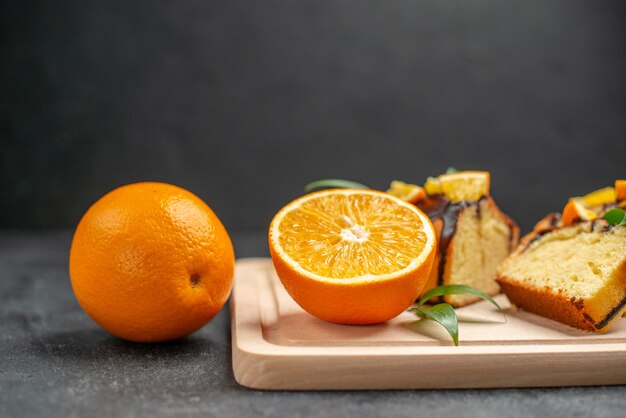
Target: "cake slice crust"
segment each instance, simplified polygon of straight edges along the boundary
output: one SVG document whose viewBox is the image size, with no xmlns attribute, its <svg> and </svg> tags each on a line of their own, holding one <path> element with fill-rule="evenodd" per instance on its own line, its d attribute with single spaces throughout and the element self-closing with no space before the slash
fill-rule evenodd
<svg viewBox="0 0 626 418">
<path fill-rule="evenodd" d="M 580 223 L 566 227 L 551 227 L 550 215 L 538 224 L 534 231 L 525 237 L 514 253 L 502 263 L 497 272 L 497 281 L 511 302 L 521 308 L 575 327 L 589 331 L 604 332 L 626 309 L 626 226 L 611 226 L 604 220 Z"/>
<path fill-rule="evenodd" d="M 478 289 L 491 296 L 500 293 L 500 288 L 494 279 L 497 266 L 505 259 L 516 245 L 518 240 L 519 229 L 507 216 L 502 213 L 491 198 L 487 197 L 471 205 L 462 207 L 458 214 L 456 222 L 456 230 L 450 242 L 445 255 L 445 265 L 442 276 L 442 284 L 465 284 Z M 470 295 L 447 295 L 442 299 L 458 308 L 477 301 L 481 298 Z"/>
</svg>

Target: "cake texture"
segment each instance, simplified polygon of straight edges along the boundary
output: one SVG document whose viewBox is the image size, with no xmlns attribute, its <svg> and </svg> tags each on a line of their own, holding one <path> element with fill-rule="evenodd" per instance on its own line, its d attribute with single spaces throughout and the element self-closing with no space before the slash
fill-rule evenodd
<svg viewBox="0 0 626 418">
<path fill-rule="evenodd" d="M 604 332 L 626 311 L 626 226 L 609 224 L 603 217 L 588 221 L 580 219 L 568 225 L 563 224 L 560 214 L 555 213 L 547 216 L 536 225 L 533 231 L 522 239 L 518 247 L 497 269 L 497 281 L 511 302 L 518 307 L 580 329 L 596 332 Z"/>
<path fill-rule="evenodd" d="M 390 191 L 414 198 L 413 203 L 430 217 L 438 237 L 438 253 L 428 281 L 422 293 L 439 285 L 462 284 L 471 286 L 492 296 L 501 291 L 495 280 L 496 269 L 502 260 L 507 257 L 517 244 L 519 236 L 519 229 L 515 223 L 499 209 L 489 192 L 490 188 L 490 173 L 482 171 L 461 171 L 428 178 L 423 187 L 396 182 Z M 446 302 L 456 307 L 462 306 L 481 300 L 477 297 L 469 295 L 446 295 L 431 302 Z"/>
<path fill-rule="evenodd" d="M 518 242 L 519 230 L 516 224 L 500 210 L 490 196 L 485 196 L 477 201 L 450 202 L 444 196 L 434 196 L 417 204 L 430 217 L 439 236 L 438 255 L 429 280 L 424 290 L 440 285 L 463 284 L 471 286 L 491 296 L 498 294 L 501 290 L 495 280 L 496 268 L 510 253 Z M 445 295 L 442 300 L 456 307 L 462 306 L 481 300 L 477 297 L 469 295 Z"/>
</svg>

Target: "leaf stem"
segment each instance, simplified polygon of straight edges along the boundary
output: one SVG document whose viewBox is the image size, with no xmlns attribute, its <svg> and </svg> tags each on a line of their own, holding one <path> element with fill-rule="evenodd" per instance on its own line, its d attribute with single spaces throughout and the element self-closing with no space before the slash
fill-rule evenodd
<svg viewBox="0 0 626 418">
<path fill-rule="evenodd" d="M 338 179 L 323 179 L 321 180 L 313 181 L 305 186 L 305 192 L 309 192 L 316 189 L 323 188 L 343 188 L 366 189 L 370 189 L 369 187 L 361 183 L 356 182 L 348 180 Z"/>
<path fill-rule="evenodd" d="M 450 285 L 441 285 L 427 291 L 417 303 L 416 307 L 409 309 L 419 317 L 423 319 L 430 319 L 436 321 L 446 329 L 452 338 L 455 346 L 459 346 L 458 337 L 458 318 L 454 309 L 449 303 L 442 303 L 429 307 L 422 306 L 429 300 L 434 297 L 449 295 L 471 295 L 479 297 L 493 304 L 504 315 L 500 306 L 493 298 L 483 292 L 468 285 L 456 284 Z M 504 317 L 506 323 L 506 314 Z"/>
</svg>

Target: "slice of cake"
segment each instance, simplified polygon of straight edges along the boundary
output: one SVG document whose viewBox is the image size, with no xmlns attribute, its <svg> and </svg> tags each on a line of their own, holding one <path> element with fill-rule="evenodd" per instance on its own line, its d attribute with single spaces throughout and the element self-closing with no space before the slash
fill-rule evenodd
<svg viewBox="0 0 626 418">
<path fill-rule="evenodd" d="M 605 332 L 611 323 L 619 318 L 626 309 L 626 225 L 613 225 L 601 216 L 607 211 L 625 205 L 617 200 L 621 193 L 605 188 L 580 198 L 570 199 L 562 214 L 550 214 L 536 225 L 533 231 L 522 239 L 520 245 L 498 268 L 497 281 L 511 302 L 521 308 L 583 330 Z"/>
<path fill-rule="evenodd" d="M 501 291 L 495 280 L 496 268 L 518 243 L 519 230 L 516 224 L 499 209 L 489 193 L 490 185 L 490 176 L 488 172 L 480 171 L 461 171 L 427 179 L 423 188 L 399 182 L 394 182 L 388 192 L 413 202 L 430 217 L 438 236 L 438 254 L 429 280 L 423 292 L 442 284 L 466 284 L 493 296 Z M 481 300 L 477 297 L 466 295 L 446 295 L 442 300 L 456 307 L 462 306 Z M 417 193 L 416 188 L 423 191 Z"/>
</svg>

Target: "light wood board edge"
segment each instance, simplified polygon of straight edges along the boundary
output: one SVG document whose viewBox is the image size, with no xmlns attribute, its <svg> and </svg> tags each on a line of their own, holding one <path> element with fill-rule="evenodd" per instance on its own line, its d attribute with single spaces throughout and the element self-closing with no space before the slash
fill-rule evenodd
<svg viewBox="0 0 626 418">
<path fill-rule="evenodd" d="M 445 347 L 440 346 L 416 347 L 397 346 L 381 347 L 299 347 L 271 344 L 263 338 L 258 295 L 242 291 L 243 281 L 266 273 L 271 261 L 264 258 L 238 259 L 231 306 L 233 370 L 236 381 L 244 387 L 268 390 L 337 390 L 483 388 L 578 386 L 626 384 L 626 344 L 578 344 L 574 343 L 549 345 L 500 345 Z"/>
</svg>

